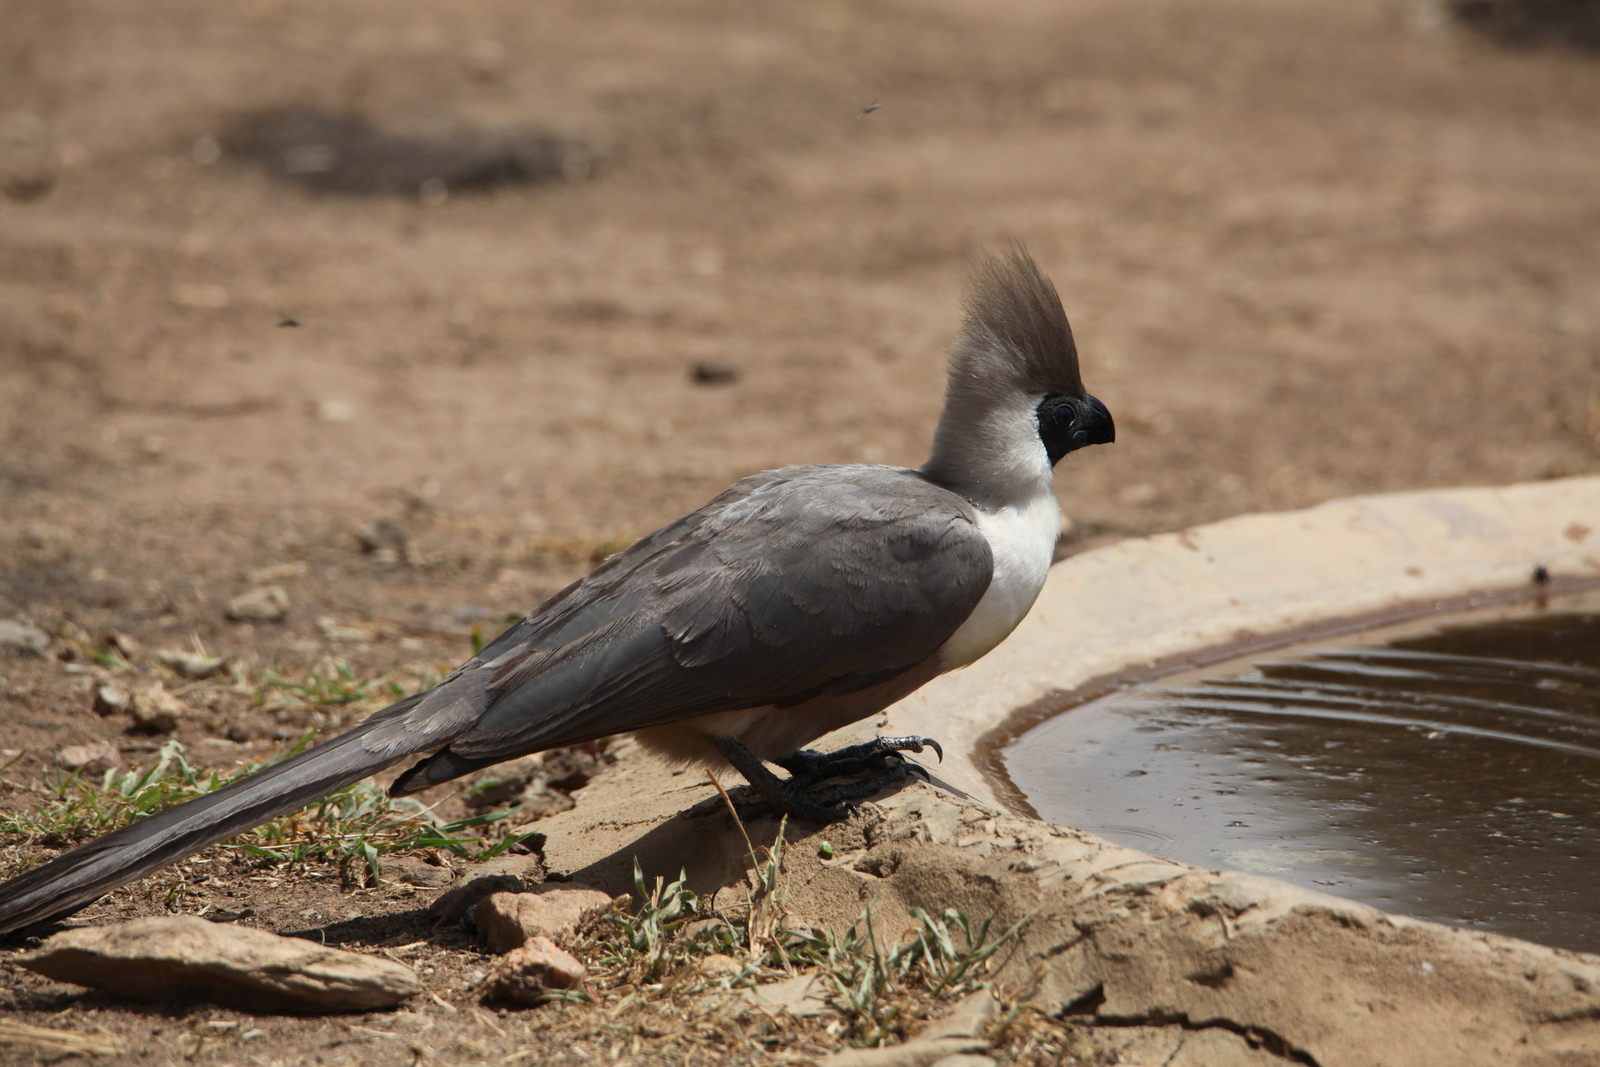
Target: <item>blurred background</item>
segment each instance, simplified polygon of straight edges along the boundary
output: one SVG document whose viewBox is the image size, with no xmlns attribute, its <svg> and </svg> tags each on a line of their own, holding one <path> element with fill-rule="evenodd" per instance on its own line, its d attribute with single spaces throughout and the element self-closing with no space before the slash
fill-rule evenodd
<svg viewBox="0 0 1600 1067">
<path fill-rule="evenodd" d="M 1118 443 L 1072 455 L 1057 477 L 1075 539 L 1142 533 L 1364 492 L 1561 477 L 1595 471 L 1600 440 L 1600 60 L 1596 4 L 1547 0 L 1272 2 L 1265 0 L 927 0 L 411 2 L 8 0 L 0 20 L 0 611 L 254 645 L 276 634 L 307 656 L 343 634 L 449 633 L 529 607 L 614 550 L 760 468 L 811 462 L 921 463 L 937 413 L 965 266 L 978 251 L 1021 239 L 1056 281 L 1078 336 L 1087 384 L 1116 414 Z M 223 604 L 270 581 L 285 589 L 282 605 L 226 619 Z"/>
</svg>

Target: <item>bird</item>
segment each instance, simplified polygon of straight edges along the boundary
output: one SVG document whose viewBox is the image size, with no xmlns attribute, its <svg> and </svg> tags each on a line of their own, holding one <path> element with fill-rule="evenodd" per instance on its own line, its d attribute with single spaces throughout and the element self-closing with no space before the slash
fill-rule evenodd
<svg viewBox="0 0 1600 1067">
<path fill-rule="evenodd" d="M 919 468 L 859 464 L 793 466 L 748 476 L 706 504 L 619 552 L 517 621 L 434 687 L 383 708 L 341 735 L 220 789 L 87 842 L 0 885 L 0 933 L 58 920 L 125 884 L 410 758 L 421 757 L 392 782 L 390 795 L 409 795 L 510 759 L 630 731 L 646 750 L 671 762 L 735 769 L 774 812 L 823 824 L 847 816 L 858 801 L 926 771 L 904 755 L 940 747 L 932 737 L 881 737 L 825 753 L 806 746 L 834 730 L 872 716 L 943 673 L 968 665 L 994 648 L 1022 621 L 1044 584 L 1061 525 L 1052 479 L 1055 464 L 1072 451 L 1116 439 L 1107 407 L 1085 391 L 1071 328 L 1056 289 L 1020 243 L 975 260 L 928 460 Z"/>
</svg>

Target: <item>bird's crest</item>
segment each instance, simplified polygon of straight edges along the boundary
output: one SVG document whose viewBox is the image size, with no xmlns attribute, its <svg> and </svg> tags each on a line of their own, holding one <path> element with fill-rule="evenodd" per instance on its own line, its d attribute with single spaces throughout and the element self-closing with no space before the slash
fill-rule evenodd
<svg viewBox="0 0 1600 1067">
<path fill-rule="evenodd" d="M 1012 243 L 1002 254 L 986 254 L 973 265 L 969 293 L 964 304 L 963 328 L 951 351 L 951 389 L 976 386 L 982 393 L 1009 386 L 1031 395 L 1057 394 L 1084 395 L 1072 332 L 1056 289 L 1020 243 Z"/>
</svg>

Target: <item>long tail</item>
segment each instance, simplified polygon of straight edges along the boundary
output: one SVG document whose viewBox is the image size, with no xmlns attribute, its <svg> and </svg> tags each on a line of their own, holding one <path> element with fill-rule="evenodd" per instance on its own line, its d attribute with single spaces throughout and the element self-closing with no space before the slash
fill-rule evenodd
<svg viewBox="0 0 1600 1067">
<path fill-rule="evenodd" d="M 388 724 L 417 701 L 414 697 L 379 713 L 332 740 L 207 795 L 139 821 L 72 850 L 0 885 L 0 933 L 67 916 L 112 890 L 195 853 L 209 845 L 260 825 L 278 815 L 292 811 L 414 754 L 415 748 L 380 747 L 376 752 L 362 743 L 368 734 Z"/>
</svg>

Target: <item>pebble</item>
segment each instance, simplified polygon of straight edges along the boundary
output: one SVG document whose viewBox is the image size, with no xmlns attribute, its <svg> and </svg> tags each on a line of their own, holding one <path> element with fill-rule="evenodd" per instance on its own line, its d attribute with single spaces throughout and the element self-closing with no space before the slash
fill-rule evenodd
<svg viewBox="0 0 1600 1067">
<path fill-rule="evenodd" d="M 694 383 L 703 385 L 728 384 L 738 381 L 742 373 L 741 368 L 735 364 L 718 361 L 700 361 L 693 365 L 690 372 L 691 379 Z"/>
<path fill-rule="evenodd" d="M 250 590 L 231 599 L 226 606 L 226 616 L 233 621 L 276 622 L 286 617 L 291 607 L 291 600 L 285 589 L 279 585 L 267 585 Z"/>
<path fill-rule="evenodd" d="M 133 692 L 127 706 L 137 729 L 151 733 L 171 733 L 180 721 L 189 715 L 189 707 L 158 683 L 139 688 Z"/>
<path fill-rule="evenodd" d="M 575 883 L 559 883 L 540 887 L 528 892 L 496 892 L 484 898 L 475 908 L 475 921 L 480 936 L 491 952 L 504 953 L 539 938 L 564 938 L 573 932 L 584 915 L 591 911 L 609 909 L 613 899 L 602 891 Z"/>
<path fill-rule="evenodd" d="M 8 648 L 20 651 L 41 654 L 49 648 L 51 638 L 43 630 L 14 619 L 0 619 L 0 648 Z"/>
<path fill-rule="evenodd" d="M 734 975 L 743 970 L 744 964 L 730 955 L 719 953 L 714 953 L 701 958 L 696 965 L 696 970 L 705 977 L 716 978 Z"/>
<path fill-rule="evenodd" d="M 132 695 L 125 687 L 110 682 L 98 686 L 95 690 L 93 710 L 101 716 L 124 713 L 128 710 Z"/>
<path fill-rule="evenodd" d="M 82 770 L 86 776 L 97 776 L 109 769 L 121 765 L 121 756 L 117 748 L 105 741 L 99 741 L 86 744 L 65 746 L 57 753 L 57 764 L 67 771 Z"/>
<path fill-rule="evenodd" d="M 586 969 L 581 962 L 545 937 L 536 937 L 502 957 L 492 975 L 487 992 L 490 997 L 521 1005 L 534 1006 L 543 1003 L 547 991 L 573 988 L 586 976 Z"/>
<path fill-rule="evenodd" d="M 163 649 L 155 652 L 153 659 L 186 678 L 197 680 L 209 678 L 219 673 L 225 664 L 225 660 L 221 657 L 209 656 L 202 653 L 175 649 Z"/>
</svg>

